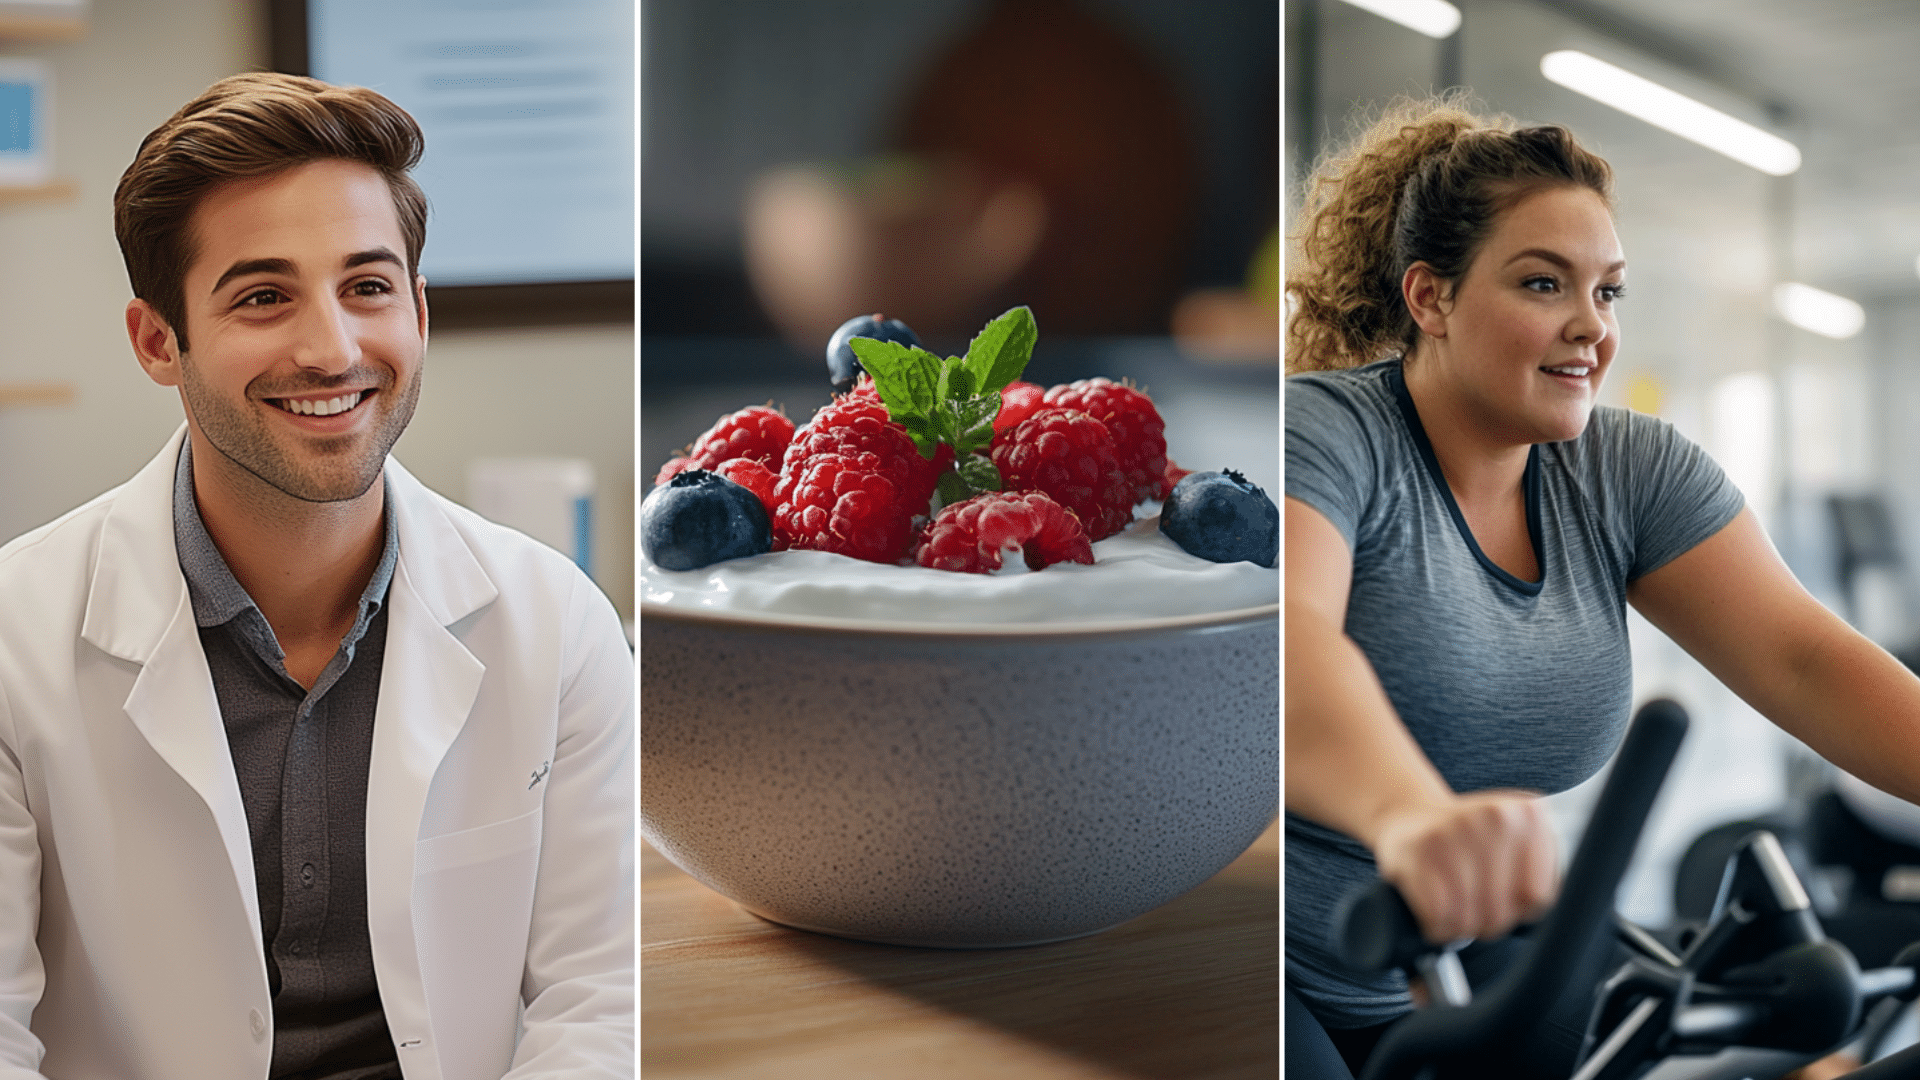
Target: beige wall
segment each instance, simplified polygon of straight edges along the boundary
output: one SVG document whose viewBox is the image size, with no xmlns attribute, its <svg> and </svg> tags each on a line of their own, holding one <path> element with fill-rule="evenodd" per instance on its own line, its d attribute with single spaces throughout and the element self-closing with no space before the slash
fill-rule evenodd
<svg viewBox="0 0 1920 1080">
<path fill-rule="evenodd" d="M 73 405 L 0 408 L 0 540 L 47 520 L 130 476 L 182 420 L 177 397 L 145 380 L 128 350 L 121 315 L 130 294 L 111 228 L 112 189 L 145 133 L 216 78 L 265 65 L 264 3 L 249 0 L 93 0 L 90 33 L 80 42 L 53 45 L 0 42 L 0 56 L 34 56 L 54 63 L 56 173 L 79 184 L 76 197 L 62 202 L 0 203 L 0 382 L 65 381 L 77 388 Z M 537 331 L 438 333 L 433 337 L 420 413 L 395 452 L 425 482 L 453 498 L 464 498 L 466 462 L 475 456 L 560 454 L 591 459 L 599 476 L 596 576 L 625 616 L 632 616 L 633 340 L 630 327 L 579 327 Z"/>
<path fill-rule="evenodd" d="M 434 333 L 419 407 L 414 422 L 395 449 L 395 456 L 428 485 L 455 499 L 465 499 L 467 462 L 477 457 L 513 455 L 563 455 L 592 460 L 598 482 L 593 543 L 596 579 L 626 618 L 634 616 L 634 335 L 630 326 Z"/>
</svg>

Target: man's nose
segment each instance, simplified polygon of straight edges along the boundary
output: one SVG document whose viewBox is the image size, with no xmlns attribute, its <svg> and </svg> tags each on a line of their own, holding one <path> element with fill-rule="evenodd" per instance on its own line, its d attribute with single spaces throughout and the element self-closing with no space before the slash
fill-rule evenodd
<svg viewBox="0 0 1920 1080">
<path fill-rule="evenodd" d="M 360 352 L 351 317 L 336 297 L 328 295 L 306 305 L 296 323 L 298 336 L 293 355 L 294 362 L 302 368 L 330 373 L 335 373 L 349 369 L 359 361 Z"/>
</svg>

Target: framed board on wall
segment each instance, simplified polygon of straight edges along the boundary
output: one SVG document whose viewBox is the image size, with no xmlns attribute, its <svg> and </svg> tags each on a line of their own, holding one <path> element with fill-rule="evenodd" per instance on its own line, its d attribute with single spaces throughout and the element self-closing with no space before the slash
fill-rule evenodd
<svg viewBox="0 0 1920 1080">
<path fill-rule="evenodd" d="M 379 0 L 268 0 L 274 69 L 377 90 L 411 112 L 426 134 L 427 153 L 413 174 L 430 200 L 429 241 L 421 260 L 437 328 L 631 322 L 634 308 L 633 16 L 632 0 L 419 0 L 405 5 Z"/>
<path fill-rule="evenodd" d="M 52 42 L 77 40 L 85 35 L 90 5 L 89 0 L 0 0 L 0 41 Z"/>
</svg>

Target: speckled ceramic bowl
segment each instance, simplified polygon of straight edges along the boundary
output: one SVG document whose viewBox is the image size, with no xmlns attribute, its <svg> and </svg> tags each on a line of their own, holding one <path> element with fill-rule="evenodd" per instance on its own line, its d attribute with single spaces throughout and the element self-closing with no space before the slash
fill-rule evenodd
<svg viewBox="0 0 1920 1080">
<path fill-rule="evenodd" d="M 1142 914 L 1203 882 L 1240 854 L 1274 820 L 1278 799 L 1278 607 L 1115 624 L 1021 628 L 930 627 L 683 611 L 641 605 L 641 816 L 644 836 L 674 863 L 759 916 L 794 927 L 878 942 L 960 948 L 1026 945 L 1087 935 Z"/>
</svg>

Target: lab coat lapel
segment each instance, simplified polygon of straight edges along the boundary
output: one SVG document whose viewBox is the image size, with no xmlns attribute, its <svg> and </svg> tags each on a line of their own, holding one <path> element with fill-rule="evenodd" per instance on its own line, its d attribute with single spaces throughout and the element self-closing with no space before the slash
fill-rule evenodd
<svg viewBox="0 0 1920 1080">
<path fill-rule="evenodd" d="M 137 678 L 124 708 L 160 757 L 200 795 L 212 813 L 233 868 L 256 948 L 264 956 L 249 829 L 221 714 L 191 606 L 183 591 L 173 619 Z"/>
<path fill-rule="evenodd" d="M 174 543 L 172 504 L 175 466 L 186 429 L 183 425 L 162 451 L 124 486 L 106 497 L 113 499 L 91 577 L 81 637 L 102 651 L 141 666 L 123 708 L 159 757 L 194 789 L 209 808 L 231 862 L 257 950 L 261 947 L 259 915 L 248 827 L 221 715 Z"/>
<path fill-rule="evenodd" d="M 400 1041 L 429 1027 L 413 931 L 414 854 L 430 785 L 441 762 L 464 725 L 476 699 L 486 669 L 450 628 L 497 598 L 496 590 L 456 529 L 418 482 L 390 459 L 387 464 L 399 537 L 399 559 L 389 592 L 388 635 L 376 715 L 368 791 L 366 840 L 370 931 L 389 1027 Z"/>
</svg>

